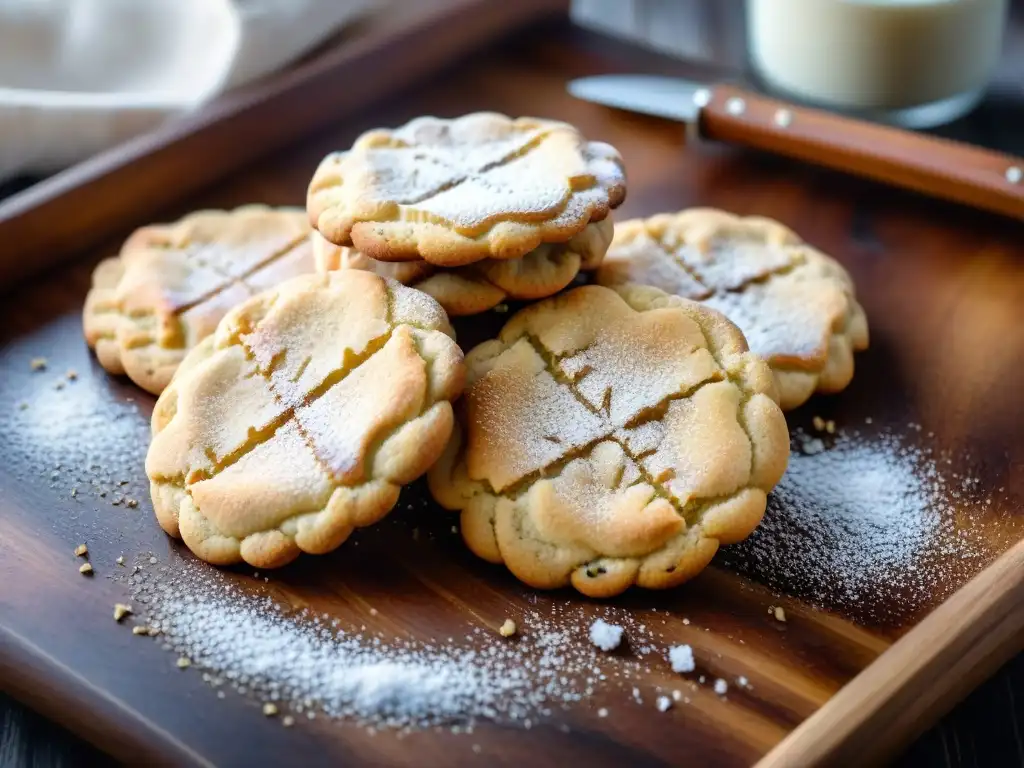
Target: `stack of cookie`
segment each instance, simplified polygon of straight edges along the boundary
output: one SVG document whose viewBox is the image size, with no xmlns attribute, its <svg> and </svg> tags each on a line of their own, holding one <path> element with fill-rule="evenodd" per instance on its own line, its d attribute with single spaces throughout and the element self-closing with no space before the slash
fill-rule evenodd
<svg viewBox="0 0 1024 768">
<path fill-rule="evenodd" d="M 586 141 L 573 126 L 558 122 L 478 112 L 452 121 L 421 117 L 395 130 L 375 130 L 360 136 L 350 150 L 329 155 L 317 169 L 309 189 L 307 205 L 312 222 L 321 236 L 315 239 L 316 262 L 323 271 L 350 268 L 369 270 L 405 283 L 435 298 L 451 316 L 478 314 L 509 300 L 534 300 L 551 296 L 569 285 L 580 271 L 599 267 L 613 235 L 609 212 L 624 200 L 626 188 L 621 156 L 608 144 Z"/>
<path fill-rule="evenodd" d="M 782 409 L 849 384 L 854 350 L 867 346 L 867 325 L 846 271 L 775 222 L 702 209 L 612 225 L 609 214 L 626 196 L 622 159 L 610 145 L 587 141 L 565 123 L 479 113 L 452 120 L 421 118 L 395 130 L 371 130 L 346 151 L 325 157 L 310 183 L 306 215 L 260 208 L 196 215 L 170 227 L 140 229 L 117 260 L 100 265 L 86 308 L 86 335 L 104 366 L 159 394 L 146 466 L 161 527 L 210 563 L 277 567 L 304 553 L 325 553 L 338 547 L 355 529 L 378 521 L 396 504 L 400 488 L 424 474 L 439 505 L 460 512 L 464 539 L 473 551 L 539 589 L 571 585 L 591 596 L 612 596 L 630 587 L 669 588 L 701 572 L 720 546 L 747 537 L 764 514 L 767 496 L 785 471 L 790 441 Z M 498 336 L 462 353 L 448 317 L 484 312 L 510 299 L 537 302 L 512 315 Z M 567 289 L 581 271 L 594 271 L 594 284 Z"/>
</svg>

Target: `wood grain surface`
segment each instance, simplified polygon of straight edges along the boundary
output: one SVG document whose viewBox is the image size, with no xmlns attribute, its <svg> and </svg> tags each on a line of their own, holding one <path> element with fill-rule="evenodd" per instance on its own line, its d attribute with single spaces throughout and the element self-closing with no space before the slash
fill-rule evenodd
<svg viewBox="0 0 1024 768">
<path fill-rule="evenodd" d="M 158 644 L 134 637 L 110 619 L 111 605 L 127 595 L 113 565 L 116 556 L 156 558 L 161 568 L 185 568 L 191 557 L 158 530 L 145 494 L 144 437 L 152 399 L 97 367 L 80 338 L 80 313 L 91 264 L 117 247 L 118 237 L 74 264 L 7 292 L 0 308 L 0 439 L 6 448 L 0 478 L 0 675 L 3 688 L 125 763 L 231 764 L 357 763 L 427 765 L 585 762 L 594 765 L 678 764 L 681 754 L 695 764 L 748 765 L 760 759 L 977 571 L 1024 534 L 1024 404 L 1019 396 L 1024 344 L 1018 321 L 1024 279 L 1019 224 L 790 162 L 724 147 L 683 147 L 680 126 L 608 110 L 568 98 L 563 84 L 575 76 L 627 70 L 714 76 L 715 72 L 668 61 L 558 26 L 532 32 L 450 69 L 427 85 L 418 85 L 248 168 L 202 194 L 185 196 L 157 216 L 164 221 L 198 207 L 227 207 L 257 200 L 273 204 L 301 204 L 310 175 L 325 152 L 347 146 L 361 130 L 426 113 L 451 116 L 482 108 L 565 119 L 622 150 L 629 170 L 629 195 L 621 216 L 642 215 L 699 204 L 779 218 L 849 267 L 872 325 L 872 349 L 857 359 L 857 377 L 844 394 L 814 401 L 789 417 L 791 428 L 808 429 L 818 414 L 868 438 L 888 433 L 951 457 L 943 472 L 977 478 L 989 505 L 955 505 L 954 524 L 988 544 L 985 557 L 947 565 L 937 589 L 857 605 L 796 579 L 788 583 L 737 550 L 686 587 L 664 594 L 635 592 L 615 601 L 616 608 L 657 628 L 661 644 L 690 643 L 706 675 L 749 679 L 754 688 L 721 697 L 698 685 L 690 703 L 660 714 L 651 704 L 655 688 L 679 685 L 664 662 L 637 679 L 644 705 L 612 686 L 525 729 L 506 723 L 481 725 L 471 734 L 432 729 L 401 738 L 319 718 L 286 730 L 262 717 L 258 702 L 233 694 L 219 700 L 194 669 L 182 672 Z M 530 610 L 552 617 L 569 607 L 587 618 L 603 609 L 568 593 L 534 594 L 502 571 L 472 558 L 450 532 L 452 518 L 424 500 L 423 484 L 415 484 L 390 519 L 326 558 L 306 558 L 271 577 L 275 588 L 349 623 L 369 622 L 372 606 L 382 631 L 427 638 L 495 627 Z M 137 510 L 115 505 L 92 491 L 70 496 L 85 469 L 94 466 L 141 498 Z M 459 323 L 463 344 L 492 332 L 494 316 Z M 97 577 L 81 577 L 71 551 L 87 540 Z M 164 169 L 170 186 L 201 154 Z M 230 577 L 248 591 L 260 587 L 247 571 Z M 45 372 L 31 371 L 30 360 L 42 355 L 50 362 Z M 767 614 L 773 604 L 785 607 L 786 623 Z"/>
</svg>

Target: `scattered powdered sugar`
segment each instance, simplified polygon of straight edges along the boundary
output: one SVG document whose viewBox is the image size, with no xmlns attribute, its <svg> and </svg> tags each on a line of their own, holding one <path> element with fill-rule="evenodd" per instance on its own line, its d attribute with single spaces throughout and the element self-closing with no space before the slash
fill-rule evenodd
<svg viewBox="0 0 1024 768">
<path fill-rule="evenodd" d="M 725 695 L 728 689 L 728 683 L 723 679 L 720 678 L 715 680 L 714 686 L 714 690 L 716 694 L 721 695 Z"/>
<path fill-rule="evenodd" d="M 987 555 L 986 547 L 960 530 L 956 517 L 976 481 L 955 476 L 949 480 L 939 469 L 939 459 L 931 449 L 913 445 L 887 432 L 867 438 L 854 433 L 812 437 L 799 429 L 793 433 L 794 447 L 786 473 L 771 495 L 764 521 L 747 541 L 723 550 L 722 561 L 772 586 L 826 606 L 884 621 L 897 619 L 958 587 L 972 563 L 981 564 Z"/>
<path fill-rule="evenodd" d="M 552 604 L 546 615 L 530 608 L 516 618 L 520 630 L 514 639 L 500 637 L 492 628 L 474 627 L 458 636 L 423 640 L 385 635 L 360 625 L 351 626 L 327 615 L 286 607 L 273 597 L 273 587 L 239 586 L 232 576 L 186 560 L 164 569 L 131 575 L 134 605 L 182 669 L 199 669 L 205 681 L 216 687 L 226 686 L 274 705 L 276 711 L 319 713 L 376 728 L 470 727 L 481 720 L 519 722 L 526 728 L 560 708 L 584 701 L 598 690 L 618 692 L 627 700 L 642 704 L 652 669 L 664 668 L 664 645 L 656 633 L 625 609 L 603 608 L 608 618 L 592 622 L 580 605 Z M 601 654 L 589 641 L 595 633 L 609 650 L 619 644 L 627 630 L 632 640 L 629 655 Z"/>
<path fill-rule="evenodd" d="M 538 710 L 547 699 L 569 701 L 581 699 L 581 691 L 560 685 L 559 679 L 568 675 L 576 677 L 587 670 L 581 662 L 567 659 L 557 648 L 564 639 L 543 633 L 532 639 L 530 650 L 536 654 L 536 668 L 528 671 L 520 662 L 524 650 L 490 645 L 481 650 L 442 643 L 434 645 L 395 640 L 386 645 L 378 638 L 368 638 L 360 633 L 347 633 L 314 616 L 288 617 L 270 598 L 252 599 L 230 589 L 220 596 L 212 593 L 175 594 L 165 590 L 155 615 L 161 631 L 194 663 L 217 671 L 228 681 L 260 692 L 273 701 L 312 701 L 329 716 L 379 721 L 391 726 L 434 725 L 457 720 L 503 715 L 519 720 Z"/>
<path fill-rule="evenodd" d="M 681 645 L 670 648 L 668 655 L 672 670 L 678 673 L 687 673 L 695 670 L 695 662 L 693 652 L 690 645 Z"/>
<path fill-rule="evenodd" d="M 600 649 L 607 652 L 613 650 L 619 646 L 622 640 L 624 631 L 622 627 L 611 624 L 602 619 L 597 619 L 591 626 L 589 632 L 589 637 L 592 643 Z"/>
</svg>

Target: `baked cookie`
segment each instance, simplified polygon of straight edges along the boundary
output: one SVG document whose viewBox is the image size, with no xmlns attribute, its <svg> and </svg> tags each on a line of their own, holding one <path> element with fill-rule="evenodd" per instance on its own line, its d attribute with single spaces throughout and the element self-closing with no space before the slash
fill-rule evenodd
<svg viewBox="0 0 1024 768">
<path fill-rule="evenodd" d="M 322 554 L 338 547 L 354 529 L 376 523 L 396 504 L 401 486 L 422 474 L 440 456 L 454 424 L 450 401 L 460 394 L 464 381 L 463 357 L 442 308 L 428 296 L 372 273 L 348 270 L 298 277 L 243 302 L 228 313 L 214 332 L 190 352 L 156 405 L 152 419 L 153 437 L 146 462 L 156 516 L 167 534 L 180 537 L 199 558 L 221 566 L 243 561 L 260 568 L 280 567 L 304 552 Z"/>
<path fill-rule="evenodd" d="M 443 507 L 461 511 L 463 539 L 483 559 L 504 564 L 521 580 L 540 589 L 571 584 L 588 596 L 603 597 L 620 593 L 634 583 L 651 589 L 675 586 L 701 572 L 721 545 L 744 539 L 761 521 L 768 493 L 785 471 L 790 446 L 785 419 L 775 402 L 773 375 L 763 360 L 748 352 L 741 333 L 717 311 L 649 288 L 584 286 L 523 309 L 505 325 L 498 339 L 482 343 L 467 355 L 467 390 L 461 406 L 461 428 L 428 475 L 431 492 Z"/>
<path fill-rule="evenodd" d="M 659 214 L 647 219 L 619 223 L 606 259 L 596 274 L 596 281 L 606 286 L 628 282 L 651 285 L 677 295 L 702 302 L 724 313 L 741 329 L 752 351 L 766 359 L 774 372 L 783 410 L 790 410 L 804 403 L 814 392 L 835 393 L 849 385 L 854 373 L 854 352 L 868 348 L 867 316 L 856 300 L 851 276 L 836 262 L 803 242 L 794 232 L 776 221 L 759 217 L 740 217 L 713 209 L 689 209 L 676 214 Z"/>
<path fill-rule="evenodd" d="M 543 244 L 520 259 L 486 259 L 467 266 L 444 269 L 422 260 L 406 262 L 385 262 L 370 258 L 356 249 L 332 244 L 318 234 L 314 234 L 314 253 L 318 269 L 325 271 L 340 269 L 355 269 L 371 271 L 414 287 L 433 296 L 451 316 L 473 315 L 488 310 L 507 300 L 534 300 L 551 296 L 569 285 L 582 269 L 593 269 L 599 266 L 612 239 L 613 226 L 610 218 L 590 224 L 566 243 Z"/>
<path fill-rule="evenodd" d="M 155 395 L 164 390 L 186 353 L 210 333 L 228 310 L 241 301 L 289 277 L 315 271 L 308 219 L 301 209 L 249 205 L 230 211 L 199 211 L 173 224 L 148 226 L 137 230 L 123 245 L 119 256 L 99 263 L 83 311 L 84 336 L 103 367 L 112 374 L 127 374 L 136 384 Z"/>
<path fill-rule="evenodd" d="M 565 243 L 591 223 L 603 220 L 625 197 L 625 176 L 621 157 L 611 145 L 586 141 L 574 127 L 565 123 L 480 112 L 449 121 L 425 116 L 394 130 L 377 129 L 361 135 L 349 151 L 331 154 L 320 164 L 308 188 L 307 205 L 311 223 L 334 245 L 353 246 L 370 258 L 385 261 L 424 260 L 443 267 L 461 266 L 486 259 L 519 259 L 544 243 Z"/>
</svg>

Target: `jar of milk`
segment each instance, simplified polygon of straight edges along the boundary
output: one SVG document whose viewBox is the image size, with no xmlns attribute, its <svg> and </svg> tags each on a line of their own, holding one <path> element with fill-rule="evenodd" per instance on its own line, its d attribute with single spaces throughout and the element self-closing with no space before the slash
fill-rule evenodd
<svg viewBox="0 0 1024 768">
<path fill-rule="evenodd" d="M 972 109 L 981 98 L 1000 53 L 1009 0 L 748 0 L 747 10 L 749 57 L 755 76 L 767 90 L 786 98 L 909 127 L 929 127 L 952 120 Z"/>
</svg>

